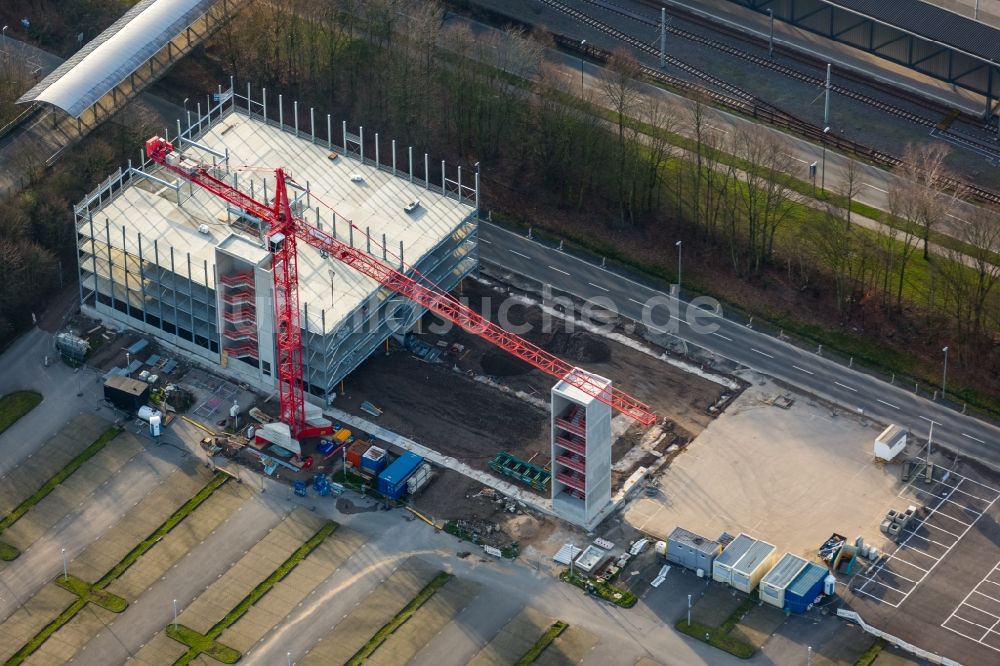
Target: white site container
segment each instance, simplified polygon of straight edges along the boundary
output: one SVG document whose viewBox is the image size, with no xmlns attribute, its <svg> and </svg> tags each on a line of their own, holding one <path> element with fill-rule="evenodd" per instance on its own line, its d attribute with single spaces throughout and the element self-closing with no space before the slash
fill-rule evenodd
<svg viewBox="0 0 1000 666">
<path fill-rule="evenodd" d="M 775 546 L 764 541 L 757 541 L 747 552 L 732 568 L 732 579 L 730 584 L 734 588 L 747 593 L 752 592 L 757 586 L 762 578 L 769 572 L 773 565 L 777 554 Z"/>
<path fill-rule="evenodd" d="M 806 560 L 791 553 L 786 553 L 775 566 L 762 578 L 759 584 L 759 596 L 762 601 L 783 610 L 785 603 L 785 591 L 808 565 Z"/>
<path fill-rule="evenodd" d="M 715 559 L 712 564 L 712 573 L 713 579 L 719 582 L 727 584 L 731 584 L 732 580 L 732 568 L 758 540 L 742 533 L 732 540 L 728 545 Z"/>
</svg>

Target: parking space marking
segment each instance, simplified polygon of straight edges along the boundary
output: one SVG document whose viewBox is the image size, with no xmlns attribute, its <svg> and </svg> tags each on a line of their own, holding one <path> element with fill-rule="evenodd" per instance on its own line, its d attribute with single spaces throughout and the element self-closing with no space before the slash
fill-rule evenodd
<svg viewBox="0 0 1000 666">
<path fill-rule="evenodd" d="M 937 500 L 932 509 L 915 525 L 906 529 L 907 535 L 892 554 L 888 554 L 878 565 L 854 576 L 864 581 L 859 586 L 852 583 L 851 588 L 853 592 L 864 594 L 884 604 L 897 608 L 905 601 L 972 528 L 982 515 L 987 512 L 1000 497 L 1000 491 L 956 473 L 945 472 L 944 480 L 936 481 L 949 489 L 942 496 L 934 496 L 926 491 L 921 491 Z M 930 543 L 931 539 L 915 534 L 923 526 L 945 532 L 955 538 L 951 545 L 939 544 L 946 550 L 939 558 L 907 546 L 913 537 L 922 538 Z M 988 504 L 969 524 L 939 511 L 948 502 L 955 504 L 965 510 L 976 511 L 953 498 L 956 493 L 963 493 L 977 500 Z M 878 585 L 897 592 L 903 597 L 895 603 L 866 592 L 868 585 Z M 924 573 L 917 580 L 910 580 L 889 567 L 893 561 L 898 561 Z M 933 561 L 929 569 L 925 569 L 899 556 L 905 551 L 914 551 L 924 555 Z M 959 535 L 929 522 L 937 516 L 947 518 L 965 527 Z M 990 500 L 975 496 L 960 490 L 960 486 L 968 482 L 989 490 L 994 497 Z M 906 580 L 913 584 L 908 591 L 899 590 L 883 582 L 881 577 Z M 971 590 L 966 598 L 941 626 L 952 629 L 946 625 L 972 594 Z M 982 642 L 991 632 L 1000 637 L 1000 633 L 989 628 L 977 642 Z M 1000 567 L 1000 563 L 977 584 L 977 588 L 985 581 Z M 954 486 L 944 483 L 953 476 L 957 479 Z M 1000 617 L 988 614 L 995 619 L 1000 623 Z M 911 488 L 913 480 L 906 486 Z"/>
<path fill-rule="evenodd" d="M 985 642 L 986 638 L 993 634 L 1000 637 L 997 627 L 1000 622 L 1000 616 L 984 610 L 968 601 L 974 593 L 995 601 L 999 600 L 978 590 L 983 583 L 990 582 L 988 578 L 1000 569 L 1000 562 L 998 562 L 965 597 L 956 607 L 945 621 L 940 626 L 972 641 L 999 652 L 1000 648 Z M 959 613 L 964 606 L 993 619 L 995 621 L 989 627 L 963 617 Z M 947 625 L 954 620 L 957 620 L 984 630 L 982 634 L 977 638 Z"/>
</svg>

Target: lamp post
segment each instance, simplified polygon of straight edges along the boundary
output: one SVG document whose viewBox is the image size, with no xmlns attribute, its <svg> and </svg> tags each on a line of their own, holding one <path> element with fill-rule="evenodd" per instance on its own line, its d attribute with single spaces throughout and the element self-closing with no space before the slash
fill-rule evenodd
<svg viewBox="0 0 1000 666">
<path fill-rule="evenodd" d="M 183 101 L 183 110 L 186 116 L 187 124 L 188 131 L 190 131 L 191 123 L 190 113 L 187 109 L 187 104 L 190 98 L 185 97 Z"/>
<path fill-rule="evenodd" d="M 580 42 L 582 54 L 581 52 L 580 65 L 580 71 L 581 93 L 582 97 L 584 90 L 584 63 L 583 54 L 585 53 L 586 41 L 585 39 Z"/>
<path fill-rule="evenodd" d="M 177 627 L 177 600 L 173 598 L 173 624 L 175 631 Z"/>
<path fill-rule="evenodd" d="M 68 580 L 68 571 L 66 555 L 66 549 L 62 547 L 61 551 L 63 566 L 63 571 L 64 575 L 63 578 L 64 582 Z"/>
<path fill-rule="evenodd" d="M 823 129 L 822 146 L 822 156 L 821 179 L 821 193 L 825 194 L 825 169 L 826 147 L 825 145 L 826 137 L 831 127 L 828 126 Z"/>
<path fill-rule="evenodd" d="M 943 376 L 942 385 L 942 402 L 945 398 L 947 379 L 948 357 L 949 347 L 945 346 L 942 350 L 944 354 Z"/>
<path fill-rule="evenodd" d="M 678 297 L 680 294 L 681 288 L 682 266 L 682 241 L 678 240 L 675 244 L 677 248 L 678 254 L 678 279 L 677 283 L 678 289 Z"/>
<path fill-rule="evenodd" d="M 769 58 L 773 58 L 773 48 L 774 26 L 774 20 L 773 9 L 769 8 L 767 10 L 769 17 Z"/>
<path fill-rule="evenodd" d="M 291 652 L 290 651 L 286 653 L 287 661 L 288 666 L 292 666 Z"/>
</svg>

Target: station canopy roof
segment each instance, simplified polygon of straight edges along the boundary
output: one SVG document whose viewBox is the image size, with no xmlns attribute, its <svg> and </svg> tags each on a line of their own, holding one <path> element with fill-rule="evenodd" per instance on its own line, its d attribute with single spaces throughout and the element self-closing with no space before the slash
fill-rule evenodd
<svg viewBox="0 0 1000 666">
<path fill-rule="evenodd" d="M 930 41 L 936 42 L 985 61 L 994 61 L 1000 64 L 1000 30 L 929 3 L 911 0 L 823 0 L 829 5 L 839 7 L 877 22 Z"/>
<path fill-rule="evenodd" d="M 19 99 L 17 103 L 44 102 L 61 109 L 77 119 L 91 106 L 123 81 L 208 10 L 215 0 L 141 0 L 105 31 L 88 43 Z"/>
</svg>

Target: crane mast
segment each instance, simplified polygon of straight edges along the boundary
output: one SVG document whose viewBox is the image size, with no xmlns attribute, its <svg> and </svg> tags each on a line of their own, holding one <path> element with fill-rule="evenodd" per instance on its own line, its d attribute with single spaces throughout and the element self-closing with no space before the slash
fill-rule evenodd
<svg viewBox="0 0 1000 666">
<path fill-rule="evenodd" d="M 156 163 L 217 196 L 243 211 L 269 224 L 268 236 L 269 248 L 272 253 L 276 311 L 279 394 L 281 405 L 281 420 L 288 425 L 293 437 L 298 437 L 305 427 L 302 358 L 302 338 L 299 320 L 296 242 L 301 240 L 443 318 L 505 350 L 535 367 L 575 387 L 644 425 L 651 425 L 657 419 L 647 405 L 619 390 L 594 380 L 590 374 L 572 366 L 554 355 L 493 323 L 438 288 L 422 284 L 370 255 L 295 217 L 291 211 L 287 190 L 288 177 L 282 168 L 275 169 L 276 193 L 273 204 L 259 202 L 211 173 L 213 167 L 188 161 L 173 151 L 173 146 L 163 138 L 154 137 L 146 141 L 146 154 Z"/>
</svg>

